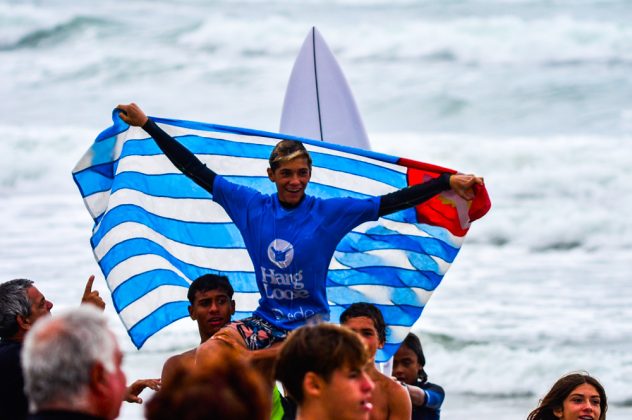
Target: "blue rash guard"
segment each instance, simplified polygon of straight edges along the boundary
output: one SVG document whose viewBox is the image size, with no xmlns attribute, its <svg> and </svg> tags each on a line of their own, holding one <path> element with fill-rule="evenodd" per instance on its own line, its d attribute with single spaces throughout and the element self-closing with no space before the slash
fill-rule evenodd
<svg viewBox="0 0 632 420">
<path fill-rule="evenodd" d="M 440 409 L 445 397 L 445 392 L 441 386 L 427 382 L 423 382 L 418 379 L 415 385 L 410 386 L 416 386 L 422 389 L 426 395 L 425 401 L 422 406 L 417 406 L 413 405 L 412 416 L 412 420 L 440 420 Z"/>
<path fill-rule="evenodd" d="M 365 199 L 347 198 L 321 199 L 306 195 L 298 206 L 288 209 L 282 206 L 277 195 L 267 195 L 250 188 L 232 183 L 217 175 L 213 187 L 213 199 L 224 208 L 241 233 L 254 267 L 258 288 L 261 295 L 255 314 L 281 329 L 292 330 L 305 324 L 308 319 L 329 320 L 329 307 L 326 295 L 326 280 L 329 264 L 337 245 L 344 235 L 360 224 L 372 220 L 377 220 L 380 201 L 378 196 Z"/>
</svg>

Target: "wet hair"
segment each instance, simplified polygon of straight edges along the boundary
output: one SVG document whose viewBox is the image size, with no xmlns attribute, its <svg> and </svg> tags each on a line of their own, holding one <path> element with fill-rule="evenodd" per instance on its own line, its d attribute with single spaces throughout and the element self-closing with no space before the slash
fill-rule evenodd
<svg viewBox="0 0 632 420">
<path fill-rule="evenodd" d="M 373 304 L 365 302 L 352 303 L 346 310 L 344 310 L 340 316 L 340 323 L 345 324 L 348 319 L 362 317 L 366 317 L 372 320 L 378 334 L 379 341 L 382 345 L 386 340 L 386 325 L 381 311 Z"/>
<path fill-rule="evenodd" d="M 213 274 L 204 274 L 193 281 L 189 287 L 187 297 L 192 306 L 195 300 L 195 296 L 197 292 L 206 292 L 212 290 L 220 290 L 224 292 L 232 299 L 234 292 L 234 290 L 227 277 Z"/>
<path fill-rule="evenodd" d="M 421 343 L 419 338 L 415 334 L 409 333 L 406 337 L 402 343 L 402 345 L 407 347 L 415 353 L 417 360 L 421 367 L 419 371 L 417 376 L 420 381 L 424 383 L 429 379 L 424 369 L 426 362 Z"/>
<path fill-rule="evenodd" d="M 269 420 L 271 411 L 271 399 L 262 376 L 245 361 L 228 348 L 217 348 L 217 353 L 210 357 L 194 363 L 181 362 L 163 383 L 161 388 L 145 405 L 145 418 L 149 420 L 203 420 L 207 419 L 230 420 Z"/>
<path fill-rule="evenodd" d="M 303 387 L 304 377 L 308 372 L 312 372 L 329 382 L 335 370 L 346 368 L 363 370 L 370 359 L 363 344 L 357 335 L 347 329 L 331 324 L 320 324 L 312 326 L 304 326 L 292 332 L 284 344 L 277 359 L 276 374 L 276 379 L 280 381 L 290 396 L 300 405 L 304 400 Z"/>
<path fill-rule="evenodd" d="M 295 140 L 281 140 L 274 148 L 269 157 L 269 165 L 273 172 L 280 167 L 281 164 L 299 158 L 305 158 L 311 171 L 312 163 L 311 156 L 304 146 L 302 142 Z"/>
<path fill-rule="evenodd" d="M 53 317 L 46 317 L 38 320 L 26 336 L 22 351 L 22 362 L 26 393 L 36 410 L 49 405 L 61 403 L 72 404 L 83 398 L 90 385 L 92 368 L 97 363 L 102 364 L 105 370 L 111 373 L 116 371 L 116 353 L 117 345 L 114 336 L 107 326 L 107 318 L 98 310 L 90 305 L 81 305 L 80 307 Z"/>
<path fill-rule="evenodd" d="M 31 315 L 31 307 L 32 303 L 29 298 L 27 293 L 27 289 L 33 286 L 33 281 L 25 279 L 15 279 L 0 284 L 0 338 L 9 338 L 15 335 L 19 330 L 19 325 L 17 321 L 17 315 L 27 318 Z"/>
<path fill-rule="evenodd" d="M 558 379 L 546 395 L 540 402 L 539 406 L 528 415 L 527 420 L 558 420 L 554 413 L 555 410 L 562 409 L 564 400 L 579 386 L 583 384 L 588 384 L 594 386 L 600 397 L 600 403 L 601 413 L 598 420 L 606 420 L 607 402 L 606 394 L 603 387 L 597 380 L 585 372 L 568 374 Z"/>
</svg>

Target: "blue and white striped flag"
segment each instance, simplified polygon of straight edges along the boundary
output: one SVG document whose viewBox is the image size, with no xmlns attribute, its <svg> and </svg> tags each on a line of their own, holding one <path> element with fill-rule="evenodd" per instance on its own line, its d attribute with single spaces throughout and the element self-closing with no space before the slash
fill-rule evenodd
<svg viewBox="0 0 632 420">
<path fill-rule="evenodd" d="M 149 337 L 176 320 L 188 316 L 186 294 L 191 281 L 205 273 L 226 274 L 234 288 L 238 319 L 248 316 L 257 308 L 259 296 L 252 264 L 245 249 L 242 237 L 223 209 L 210 199 L 210 195 L 175 168 L 154 142 L 142 129 L 126 125 L 113 110 L 113 125 L 101 133 L 73 170 L 73 177 L 95 223 L 91 239 L 95 256 L 111 291 L 114 305 L 134 344 L 140 348 Z M 445 226 L 456 223 L 454 230 L 417 222 L 424 220 L 437 224 L 435 216 L 425 217 L 421 207 L 405 210 L 357 227 L 341 241 L 330 264 L 327 287 L 332 320 L 336 320 L 347 305 L 361 301 L 375 303 L 382 311 L 389 329 L 387 344 L 376 360 L 386 360 L 396 349 L 416 320 L 457 254 L 471 220 L 481 216 L 486 210 L 475 215 L 469 205 L 448 192 L 427 203 L 430 213 L 437 213 L 436 206 L 448 209 Z M 346 196 L 362 197 L 387 193 L 447 170 L 389 156 L 301 138 L 313 158 L 313 173 L 307 193 L 324 198 Z M 234 182 L 244 184 L 270 194 L 276 191 L 266 175 L 269 153 L 279 140 L 293 137 L 266 132 L 186 121 L 154 118 L 155 122 L 195 154 L 210 168 Z"/>
</svg>

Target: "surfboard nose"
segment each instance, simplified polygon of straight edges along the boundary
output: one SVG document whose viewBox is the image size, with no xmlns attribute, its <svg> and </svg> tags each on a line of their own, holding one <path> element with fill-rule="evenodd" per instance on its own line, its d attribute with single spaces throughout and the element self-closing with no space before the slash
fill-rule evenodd
<svg viewBox="0 0 632 420">
<path fill-rule="evenodd" d="M 280 129 L 281 133 L 370 150 L 370 143 L 351 90 L 339 64 L 319 31 L 314 26 L 305 39 L 294 64 L 286 91 L 281 119 Z"/>
</svg>

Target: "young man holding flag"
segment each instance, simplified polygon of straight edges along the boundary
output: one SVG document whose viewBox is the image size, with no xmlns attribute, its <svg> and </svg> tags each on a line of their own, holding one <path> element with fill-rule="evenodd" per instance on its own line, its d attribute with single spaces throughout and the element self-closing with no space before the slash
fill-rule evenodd
<svg viewBox="0 0 632 420">
<path fill-rule="evenodd" d="M 326 280 L 330 261 L 339 241 L 354 228 L 363 223 L 419 204 L 446 190 L 451 190 L 467 201 L 475 197 L 474 186 L 483 184 L 483 179 L 474 175 L 444 174 L 432 180 L 384 195 L 366 198 L 343 198 L 321 199 L 304 193 L 312 177 L 312 159 L 302 143 L 295 140 L 283 140 L 276 145 L 269 158 L 268 179 L 276 185 L 276 194 L 268 195 L 251 188 L 233 183 L 205 166 L 199 159 L 159 127 L 135 104 L 119 105 L 121 119 L 132 126 L 139 126 L 152 136 L 165 155 L 186 175 L 211 194 L 214 201 L 221 205 L 239 229 L 255 269 L 257 285 L 261 296 L 258 307 L 251 318 L 234 322 L 222 329 L 200 347 L 198 358 L 222 341 L 238 349 L 258 350 L 267 348 L 285 339 L 288 332 L 303 325 L 329 319 L 329 308 L 326 292 Z"/>
</svg>

